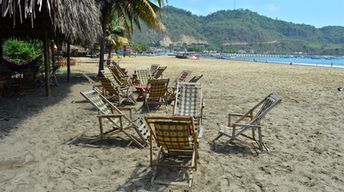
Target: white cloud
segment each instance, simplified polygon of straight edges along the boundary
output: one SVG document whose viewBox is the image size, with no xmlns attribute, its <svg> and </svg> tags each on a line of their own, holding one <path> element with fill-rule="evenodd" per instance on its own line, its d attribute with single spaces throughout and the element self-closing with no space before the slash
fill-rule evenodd
<svg viewBox="0 0 344 192">
<path fill-rule="evenodd" d="M 275 5 L 277 4 L 269 3 L 271 4 L 268 4 L 265 6 L 267 10 L 267 11 L 274 12 L 278 11 L 280 9 L 279 6 Z"/>
</svg>

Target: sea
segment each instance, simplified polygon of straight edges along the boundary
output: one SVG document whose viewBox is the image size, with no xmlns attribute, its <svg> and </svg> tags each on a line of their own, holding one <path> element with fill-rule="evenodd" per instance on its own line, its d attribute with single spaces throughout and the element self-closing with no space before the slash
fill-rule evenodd
<svg viewBox="0 0 344 192">
<path fill-rule="evenodd" d="M 314 66 L 323 67 L 344 68 L 344 56 L 336 56 L 338 57 L 332 56 L 321 56 L 287 55 L 271 55 L 249 54 L 208 54 L 206 55 L 200 55 L 201 58 L 212 58 L 230 60 L 234 60 L 254 62 L 273 63 L 277 64 L 302 65 Z"/>
</svg>

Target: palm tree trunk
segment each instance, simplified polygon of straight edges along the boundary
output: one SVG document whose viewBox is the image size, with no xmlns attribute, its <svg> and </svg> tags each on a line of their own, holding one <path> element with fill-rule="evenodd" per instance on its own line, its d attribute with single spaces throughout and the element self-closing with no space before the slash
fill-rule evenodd
<svg viewBox="0 0 344 192">
<path fill-rule="evenodd" d="M 108 47 L 108 52 L 107 65 L 110 65 L 111 64 L 112 52 L 112 47 L 110 44 Z"/>
<path fill-rule="evenodd" d="M 70 42 L 68 42 L 67 45 L 67 82 L 70 82 L 70 69 L 71 63 L 70 63 L 71 61 L 71 57 L 70 59 L 71 55 L 70 46 Z"/>
<path fill-rule="evenodd" d="M 47 31 L 44 32 L 43 42 L 44 56 L 45 74 L 45 82 L 46 92 L 46 96 L 50 96 L 51 95 L 50 84 L 50 73 L 49 52 L 49 43 Z"/>
</svg>

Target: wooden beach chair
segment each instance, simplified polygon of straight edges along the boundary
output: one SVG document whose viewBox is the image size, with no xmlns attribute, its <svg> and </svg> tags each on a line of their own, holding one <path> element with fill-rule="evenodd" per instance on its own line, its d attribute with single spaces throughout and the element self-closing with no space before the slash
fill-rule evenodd
<svg viewBox="0 0 344 192">
<path fill-rule="evenodd" d="M 170 87 L 169 87 L 167 99 L 166 98 L 167 102 L 167 103 L 171 103 L 174 99 L 175 100 L 176 91 L 178 82 L 184 82 L 186 79 L 192 72 L 191 70 L 183 70 L 178 76 L 173 83 L 174 84 Z"/>
<path fill-rule="evenodd" d="M 135 99 L 133 98 L 132 93 L 129 89 L 128 87 L 124 88 L 122 88 L 119 86 L 115 84 L 114 80 L 112 80 L 109 78 L 113 76 L 110 76 L 105 74 L 104 77 L 100 77 L 99 79 L 103 88 L 103 92 L 105 96 L 109 96 L 107 98 L 112 101 L 115 102 L 117 102 L 118 105 L 121 105 L 123 103 L 127 104 L 131 104 L 135 105 L 136 103 Z"/>
<path fill-rule="evenodd" d="M 149 105 L 153 104 L 155 105 L 159 105 L 159 106 L 164 103 L 165 103 L 165 98 L 168 86 L 169 80 L 170 79 L 160 79 L 156 80 L 150 80 L 148 81 L 147 90 L 144 97 L 144 105 L 147 109 L 149 113 L 150 111 Z"/>
<path fill-rule="evenodd" d="M 190 187 L 192 183 L 192 171 L 197 169 L 197 163 L 199 158 L 198 151 L 198 136 L 195 130 L 194 122 L 192 117 L 145 117 L 146 122 L 149 128 L 151 136 L 149 140 L 150 144 L 150 164 L 153 169 L 155 169 L 151 182 L 153 183 L 166 184 L 180 184 L 180 182 L 176 183 L 167 182 L 157 179 L 156 181 L 157 169 L 159 167 L 172 167 L 180 169 L 185 169 L 189 172 L 188 183 Z M 153 151 L 157 148 L 153 148 L 153 139 L 155 140 L 158 148 L 158 150 L 155 161 L 153 161 Z M 184 159 L 184 161 L 180 161 L 180 159 Z M 185 162 L 186 159 L 189 162 Z"/>
<path fill-rule="evenodd" d="M 195 83 L 199 81 L 203 76 L 203 74 L 200 74 L 202 75 L 192 77 L 188 82 L 193 83 Z"/>
<path fill-rule="evenodd" d="M 147 85 L 148 81 L 150 78 L 150 74 L 149 69 L 138 69 L 140 70 L 136 70 L 138 80 L 140 85 Z"/>
<path fill-rule="evenodd" d="M 145 147 L 149 136 L 147 127 L 143 123 L 139 125 L 135 122 L 140 119 L 138 119 L 135 121 L 132 120 L 132 112 L 130 108 L 122 108 L 120 109 L 115 106 L 109 101 L 99 92 L 96 90 L 91 90 L 89 91 L 81 92 L 81 95 L 87 99 L 90 103 L 98 109 L 98 113 L 97 117 L 99 121 L 100 135 L 100 140 L 102 140 L 106 137 L 110 137 L 119 133 L 123 133 L 128 136 L 131 140 L 130 145 L 133 141 L 136 144 L 141 147 Z M 104 132 L 103 127 L 103 120 L 106 119 L 113 125 L 113 129 L 108 131 Z M 129 117 L 124 113 L 120 110 L 126 110 L 129 112 Z M 133 130 L 134 134 L 129 133 L 129 130 Z"/>
<path fill-rule="evenodd" d="M 175 82 L 175 84 L 176 86 L 178 82 L 184 82 L 188 76 L 190 76 L 192 72 L 191 70 L 183 70 L 176 79 Z"/>
<path fill-rule="evenodd" d="M 154 78 L 152 79 L 157 79 L 161 77 L 162 79 L 163 77 L 163 72 L 166 70 L 167 66 L 159 66 L 155 73 L 154 73 L 152 77 Z"/>
<path fill-rule="evenodd" d="M 261 128 L 260 122 L 266 115 L 270 111 L 281 102 L 281 98 L 271 93 L 262 100 L 256 105 L 244 114 L 228 114 L 228 125 L 226 126 L 219 124 L 218 125 L 220 129 L 218 136 L 213 140 L 213 143 L 219 139 L 223 136 L 229 137 L 227 144 L 235 140 L 239 141 L 244 142 L 237 137 L 241 136 L 253 140 L 257 144 L 260 151 L 269 151 L 268 147 L 263 143 L 262 133 Z M 251 130 L 252 136 L 245 135 L 245 132 Z M 236 121 L 232 122 L 233 117 L 239 118 Z M 258 133 L 258 141 L 256 138 L 256 130 Z"/>
<path fill-rule="evenodd" d="M 160 65 L 158 64 L 152 64 L 150 67 L 150 71 L 149 69 L 150 73 L 150 76 L 153 77 L 153 75 L 158 69 Z"/>
<path fill-rule="evenodd" d="M 119 67 L 120 66 L 114 65 L 110 66 L 108 66 L 108 68 L 113 76 L 113 77 L 118 84 L 123 87 L 124 86 L 130 86 L 129 78 L 130 77 L 125 74 L 124 73 Z"/>
<path fill-rule="evenodd" d="M 200 136 L 202 135 L 202 129 L 203 107 L 204 109 L 203 101 L 202 88 L 200 83 L 179 82 L 177 86 L 176 96 L 174 104 L 173 116 L 189 116 L 193 117 Z"/>
</svg>

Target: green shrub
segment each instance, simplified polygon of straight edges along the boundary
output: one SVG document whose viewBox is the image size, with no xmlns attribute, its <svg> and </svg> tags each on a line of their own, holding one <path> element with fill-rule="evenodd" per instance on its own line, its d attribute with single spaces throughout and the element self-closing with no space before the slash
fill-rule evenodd
<svg viewBox="0 0 344 192">
<path fill-rule="evenodd" d="M 38 56 L 42 54 L 42 42 L 37 40 L 25 41 L 12 38 L 13 39 L 8 39 L 4 44 L 4 57 L 12 62 L 17 64 L 21 64 L 29 62 L 34 59 Z"/>
</svg>

